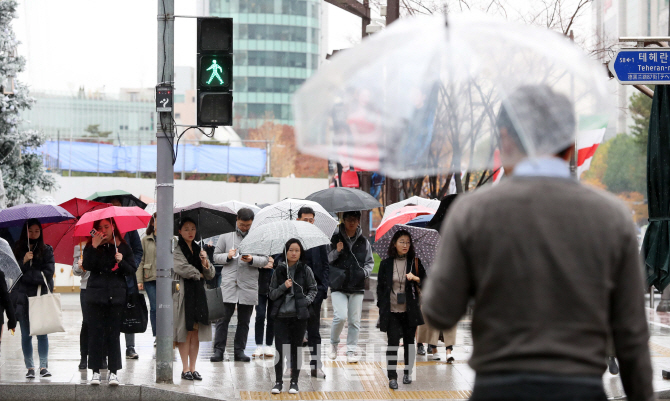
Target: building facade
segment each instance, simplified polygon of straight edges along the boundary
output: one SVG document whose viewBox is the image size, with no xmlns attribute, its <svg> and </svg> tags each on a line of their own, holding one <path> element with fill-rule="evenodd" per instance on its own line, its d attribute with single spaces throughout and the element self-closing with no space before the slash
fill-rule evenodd
<svg viewBox="0 0 670 401">
<path fill-rule="evenodd" d="M 323 6 L 319 0 L 199 0 L 198 9 L 200 15 L 233 18 L 234 24 L 234 78 L 233 85 L 234 107 L 234 128 L 243 136 L 251 129 L 255 128 L 269 120 L 279 124 L 292 124 L 291 96 L 300 85 L 315 72 L 320 62 L 322 35 L 320 28 L 323 17 Z"/>
<path fill-rule="evenodd" d="M 149 144 L 155 141 L 155 103 L 153 97 L 153 89 L 124 89 L 116 96 L 95 92 L 86 92 L 83 88 L 74 94 L 32 91 L 31 96 L 37 99 L 31 110 L 24 111 L 21 115 L 24 120 L 23 129 L 37 129 L 45 134 L 49 140 L 77 140 L 86 139 L 94 140 L 98 138 L 85 131 L 90 125 L 99 125 L 99 132 L 110 132 L 110 134 L 99 139 L 123 145 Z"/>
</svg>

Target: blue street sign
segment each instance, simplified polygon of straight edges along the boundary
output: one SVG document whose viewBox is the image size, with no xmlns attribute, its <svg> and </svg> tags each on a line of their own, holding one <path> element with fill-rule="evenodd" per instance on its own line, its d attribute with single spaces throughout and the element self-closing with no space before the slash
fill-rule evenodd
<svg viewBox="0 0 670 401">
<path fill-rule="evenodd" d="M 636 48 L 632 49 L 623 49 L 619 50 L 614 58 L 610 61 L 608 66 L 610 71 L 621 84 L 670 84 L 670 48 L 666 49 L 656 48 Z"/>
</svg>

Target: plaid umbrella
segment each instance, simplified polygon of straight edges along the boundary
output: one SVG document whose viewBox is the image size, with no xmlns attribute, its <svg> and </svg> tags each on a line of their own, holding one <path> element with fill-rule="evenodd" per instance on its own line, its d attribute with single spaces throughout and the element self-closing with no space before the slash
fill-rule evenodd
<svg viewBox="0 0 670 401">
<path fill-rule="evenodd" d="M 283 253 L 286 242 L 290 239 L 295 238 L 301 242 L 305 250 L 324 245 L 330 244 L 330 237 L 325 235 L 319 228 L 312 224 L 300 221 L 280 221 L 263 225 L 262 229 L 250 230 L 249 234 L 242 241 L 239 246 L 239 250 L 240 254 L 265 255 L 272 255 Z"/>
<path fill-rule="evenodd" d="M 391 215 L 395 211 L 405 206 L 410 205 L 423 206 L 433 210 L 437 211 L 440 205 L 440 201 L 435 199 L 430 199 L 424 198 L 417 196 L 413 196 L 409 198 L 399 202 L 388 205 L 385 209 L 385 214 Z"/>
<path fill-rule="evenodd" d="M 333 218 L 321 205 L 315 202 L 307 200 L 293 199 L 289 198 L 264 208 L 256 214 L 251 230 L 263 225 L 284 220 L 296 220 L 299 209 L 304 206 L 311 207 L 315 212 L 315 220 L 314 225 L 317 227 L 329 238 L 333 235 L 338 225 L 338 221 Z"/>
<path fill-rule="evenodd" d="M 72 219 L 75 217 L 60 206 L 29 203 L 15 206 L 7 209 L 0 210 L 0 228 L 9 227 L 20 226 L 24 225 L 27 220 L 32 219 L 37 219 L 41 224 L 58 222 Z"/>
<path fill-rule="evenodd" d="M 417 227 L 401 224 L 397 224 L 391 228 L 378 240 L 374 243 L 373 248 L 379 255 L 383 259 L 388 257 L 388 250 L 392 239 L 395 233 L 400 230 L 404 230 L 410 233 L 416 254 L 426 268 L 428 268 L 432 265 L 440 238 L 440 234 L 435 230 Z"/>
<path fill-rule="evenodd" d="M 8 291 L 11 291 L 13 287 L 22 275 L 22 272 L 18 264 L 15 259 L 12 249 L 6 240 L 0 238 L 0 269 L 4 273 Z"/>
</svg>

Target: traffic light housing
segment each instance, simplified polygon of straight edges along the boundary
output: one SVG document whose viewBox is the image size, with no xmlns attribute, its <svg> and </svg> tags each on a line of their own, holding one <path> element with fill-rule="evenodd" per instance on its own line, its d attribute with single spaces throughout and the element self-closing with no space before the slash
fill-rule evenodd
<svg viewBox="0 0 670 401">
<path fill-rule="evenodd" d="M 198 18 L 197 39 L 197 126 L 232 126 L 233 117 L 233 18 L 222 18 L 208 17 L 206 18 Z"/>
</svg>

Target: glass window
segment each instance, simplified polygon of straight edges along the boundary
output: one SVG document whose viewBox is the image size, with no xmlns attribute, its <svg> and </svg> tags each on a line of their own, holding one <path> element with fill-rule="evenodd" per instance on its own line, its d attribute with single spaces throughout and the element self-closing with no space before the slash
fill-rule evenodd
<svg viewBox="0 0 670 401">
<path fill-rule="evenodd" d="M 306 68 L 306 59 L 307 55 L 304 53 L 267 51 L 239 51 L 235 53 L 234 65 L 238 65 L 278 67 Z"/>
<path fill-rule="evenodd" d="M 251 92 L 280 93 L 294 93 L 300 85 L 304 82 L 304 79 L 278 78 L 264 77 L 250 77 L 245 79 L 247 80 L 248 84 L 246 91 Z M 238 84 L 235 80 L 235 89 L 238 90 L 243 90 L 238 88 Z"/>
<path fill-rule="evenodd" d="M 239 8 L 241 13 L 271 14 L 274 13 L 274 0 L 247 0 L 245 1 L 240 1 Z"/>
<path fill-rule="evenodd" d="M 282 13 L 288 15 L 307 16 L 307 2 L 299 0 L 282 0 Z"/>
<path fill-rule="evenodd" d="M 277 25 L 251 24 L 239 24 L 239 30 L 238 39 L 265 40 L 293 41 L 298 42 L 306 42 L 307 38 L 307 29 L 314 29 L 304 27 Z"/>
</svg>

